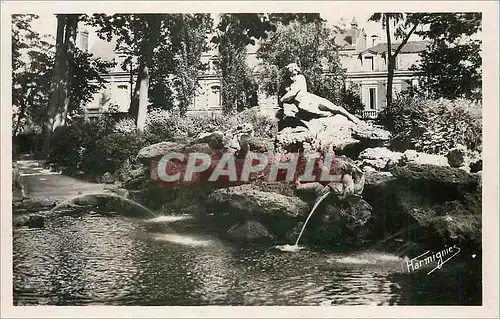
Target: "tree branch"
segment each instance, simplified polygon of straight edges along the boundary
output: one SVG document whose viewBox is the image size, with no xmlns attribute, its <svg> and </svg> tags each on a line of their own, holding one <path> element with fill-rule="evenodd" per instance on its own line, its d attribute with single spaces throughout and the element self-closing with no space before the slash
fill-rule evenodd
<svg viewBox="0 0 500 319">
<path fill-rule="evenodd" d="M 409 32 L 408 34 L 403 40 L 396 50 L 394 54 L 394 56 L 398 56 L 397 55 L 401 50 L 403 47 L 408 41 L 410 37 L 415 30 L 419 23 L 417 22 L 412 28 Z"/>
</svg>

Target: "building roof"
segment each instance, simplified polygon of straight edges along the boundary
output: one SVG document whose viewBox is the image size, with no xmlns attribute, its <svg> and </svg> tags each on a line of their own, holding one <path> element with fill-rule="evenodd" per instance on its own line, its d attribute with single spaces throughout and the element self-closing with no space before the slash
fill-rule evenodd
<svg viewBox="0 0 500 319">
<path fill-rule="evenodd" d="M 408 41 L 403 47 L 400 52 L 401 53 L 417 53 L 421 52 L 425 50 L 429 43 L 428 41 Z M 360 53 L 360 54 L 364 54 L 365 52 L 369 52 L 377 54 L 385 53 L 387 50 L 387 43 L 379 43 L 377 45 L 367 49 Z M 395 42 L 397 43 L 392 43 L 391 46 L 392 50 L 396 50 L 398 46 L 399 46 L 401 42 Z"/>
</svg>

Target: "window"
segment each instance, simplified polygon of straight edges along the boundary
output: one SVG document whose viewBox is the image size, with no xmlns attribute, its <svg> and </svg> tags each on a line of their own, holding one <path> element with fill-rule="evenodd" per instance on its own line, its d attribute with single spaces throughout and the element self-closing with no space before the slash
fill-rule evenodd
<svg viewBox="0 0 500 319">
<path fill-rule="evenodd" d="M 371 84 L 367 85 L 363 85 L 362 96 L 362 101 L 365 106 L 365 110 L 377 110 L 378 108 L 378 99 L 377 84 Z"/>
<path fill-rule="evenodd" d="M 211 85 L 209 90 L 207 90 L 206 95 L 206 100 L 207 106 L 216 107 L 220 106 L 221 105 L 220 94 L 220 86 L 217 84 L 213 85 Z"/>
<path fill-rule="evenodd" d="M 365 57 L 365 69 L 368 70 L 374 70 L 374 58 L 372 57 Z"/>
<path fill-rule="evenodd" d="M 369 88 L 369 106 L 371 110 L 376 109 L 376 93 L 375 88 Z"/>
</svg>

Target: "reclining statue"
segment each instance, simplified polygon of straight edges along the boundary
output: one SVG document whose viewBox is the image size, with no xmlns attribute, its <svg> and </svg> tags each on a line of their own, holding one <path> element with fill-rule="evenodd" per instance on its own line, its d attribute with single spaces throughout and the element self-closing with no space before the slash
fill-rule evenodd
<svg viewBox="0 0 500 319">
<path fill-rule="evenodd" d="M 290 75 L 290 79 L 292 82 L 286 89 L 287 92 L 280 98 L 280 102 L 283 103 L 283 112 L 284 117 L 296 118 L 299 112 L 306 112 L 318 117 L 324 117 L 336 114 L 340 114 L 344 116 L 349 120 L 356 124 L 360 123 L 360 120 L 355 116 L 350 113 L 344 108 L 335 104 L 324 98 L 318 96 L 307 91 L 307 85 L 306 80 L 299 67 L 296 63 L 292 63 L 285 66 L 286 70 Z"/>
</svg>

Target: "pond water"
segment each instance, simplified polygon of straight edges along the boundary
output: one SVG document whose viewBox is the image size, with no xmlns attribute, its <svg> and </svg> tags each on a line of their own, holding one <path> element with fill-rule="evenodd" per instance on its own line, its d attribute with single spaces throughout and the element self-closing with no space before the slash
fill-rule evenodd
<svg viewBox="0 0 500 319">
<path fill-rule="evenodd" d="M 309 248 L 293 252 L 283 252 L 271 246 L 244 246 L 231 243 L 204 229 L 203 225 L 189 216 L 162 216 L 151 219 L 142 219 L 119 216 L 110 217 L 89 214 L 78 217 L 64 216 L 48 218 L 44 229 L 15 229 L 13 235 L 13 292 L 15 305 L 285 305 L 394 305 L 481 304 L 481 275 L 473 272 L 466 266 L 447 264 L 427 277 L 426 272 L 405 273 L 403 267 L 403 261 L 396 256 L 376 251 L 335 252 Z"/>
</svg>

